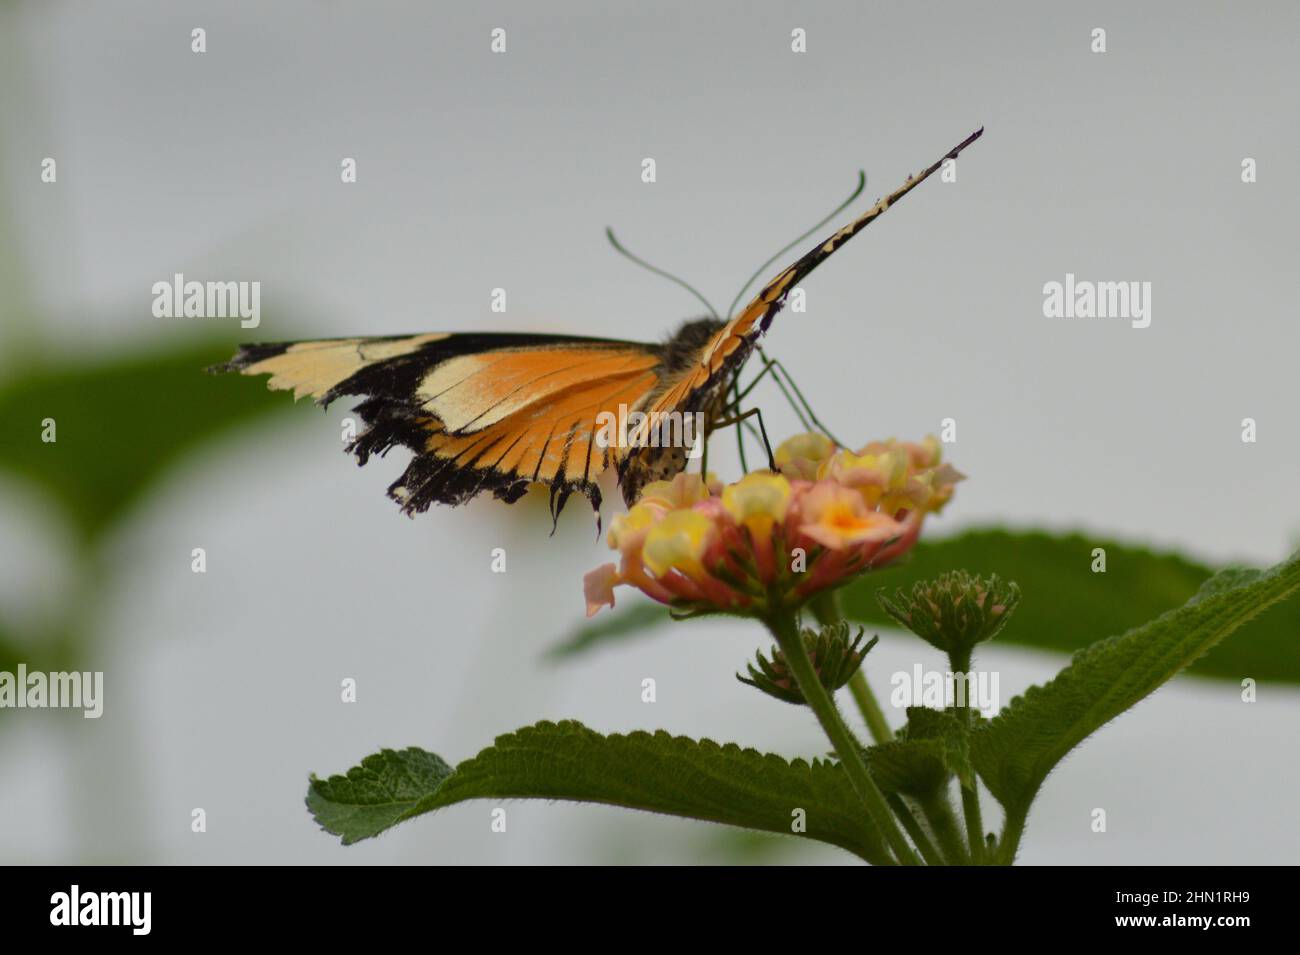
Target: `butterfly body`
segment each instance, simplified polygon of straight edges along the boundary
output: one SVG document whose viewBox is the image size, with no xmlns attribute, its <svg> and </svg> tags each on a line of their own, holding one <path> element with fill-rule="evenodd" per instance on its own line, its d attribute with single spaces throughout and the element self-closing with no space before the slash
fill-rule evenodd
<svg viewBox="0 0 1300 955">
<path fill-rule="evenodd" d="M 400 444 L 415 455 L 388 492 L 407 515 L 423 511 L 434 503 L 457 505 L 483 493 L 513 503 L 532 485 L 549 485 L 555 517 L 574 492 L 585 495 L 599 514 L 601 473 L 614 470 L 625 502 L 631 505 L 648 482 L 672 477 L 688 465 L 688 445 L 656 441 L 652 423 L 665 416 L 700 415 L 705 425 L 700 441 L 730 408 L 726 395 L 793 287 L 825 259 L 982 133 L 982 129 L 777 274 L 742 311 L 727 320 L 708 318 L 687 321 L 665 342 L 656 344 L 574 336 L 496 333 L 438 333 L 244 345 L 230 361 L 212 370 L 271 376 L 267 386 L 314 398 L 323 407 L 345 394 L 363 397 L 356 409 L 367 427 L 348 447 L 360 464 Z M 640 412 L 640 422 L 618 441 L 603 440 L 602 419 Z"/>
<path fill-rule="evenodd" d="M 690 450 L 680 442 L 670 443 L 635 442 L 629 447 L 619 466 L 619 486 L 625 502 L 629 507 L 636 501 L 645 485 L 654 481 L 670 479 L 687 467 Z M 663 347 L 663 359 L 660 369 L 663 383 L 648 398 L 646 404 L 651 405 L 682 378 L 694 371 L 709 343 L 726 324 L 719 319 L 701 318 L 684 322 Z M 724 407 L 727 388 L 752 350 L 752 346 L 725 374 L 714 376 L 704 387 L 693 392 L 688 402 L 675 409 L 679 414 L 700 414 L 705 423 L 700 440 L 705 440 Z"/>
</svg>

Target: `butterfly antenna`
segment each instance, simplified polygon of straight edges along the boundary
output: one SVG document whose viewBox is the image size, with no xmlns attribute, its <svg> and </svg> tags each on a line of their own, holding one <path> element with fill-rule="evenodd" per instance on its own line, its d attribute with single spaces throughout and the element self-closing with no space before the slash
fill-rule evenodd
<svg viewBox="0 0 1300 955">
<path fill-rule="evenodd" d="M 728 310 L 728 320 L 732 315 L 735 308 L 751 285 L 777 260 L 826 224 L 850 205 L 863 192 L 866 182 L 866 172 L 859 169 L 859 180 L 856 187 L 847 199 L 840 204 L 830 213 L 766 260 L 751 276 L 735 297 Z"/>
<path fill-rule="evenodd" d="M 607 238 L 615 249 L 630 260 L 653 273 L 659 275 L 672 281 L 684 288 L 701 301 L 715 319 L 722 321 L 717 311 L 699 291 L 682 279 L 650 264 L 627 250 L 616 238 L 611 227 L 606 227 Z"/>
</svg>

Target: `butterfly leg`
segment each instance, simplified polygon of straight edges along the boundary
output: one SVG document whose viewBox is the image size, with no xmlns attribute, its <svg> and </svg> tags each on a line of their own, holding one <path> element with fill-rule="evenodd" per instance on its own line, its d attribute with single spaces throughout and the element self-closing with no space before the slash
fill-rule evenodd
<svg viewBox="0 0 1300 955">
<path fill-rule="evenodd" d="M 742 427 L 748 427 L 752 434 L 758 436 L 752 427 L 745 421 L 738 425 L 736 430 L 737 438 L 738 452 L 742 473 L 747 473 L 748 469 L 743 437 Z M 701 475 L 707 482 L 708 468 L 708 433 L 703 438 L 703 450 L 701 456 Z M 729 413 L 737 409 L 734 401 L 721 408 L 722 413 Z M 735 395 L 738 390 L 738 384 L 733 381 L 732 390 Z M 716 423 L 708 429 L 710 434 L 720 426 Z"/>
<path fill-rule="evenodd" d="M 706 433 L 699 438 L 703 443 L 703 447 L 701 455 L 701 469 L 700 474 L 706 486 L 708 482 L 708 434 L 706 429 Z"/>
<path fill-rule="evenodd" d="M 740 400 L 749 394 L 766 375 L 770 374 L 795 413 L 805 431 L 819 430 L 837 444 L 843 446 L 818 420 L 787 370 L 778 360 L 769 358 L 758 348 L 764 368 L 742 391 L 737 390 L 729 408 L 734 410 L 739 408 Z M 787 381 L 798 397 L 798 403 L 787 387 Z"/>
<path fill-rule="evenodd" d="M 734 425 L 740 426 L 751 417 L 756 417 L 758 426 L 769 463 L 769 469 L 774 472 L 777 470 L 774 457 L 762 418 L 761 411 L 758 407 L 753 407 L 732 417 L 717 421 L 713 424 L 714 429 Z"/>
<path fill-rule="evenodd" d="M 736 435 L 738 454 L 742 473 L 748 473 L 748 469 L 744 444 L 744 435 L 741 428 L 737 426 Z M 734 408 L 738 408 L 742 397 L 740 393 L 739 382 L 739 374 L 732 379 L 732 393 L 733 399 L 730 407 Z"/>
<path fill-rule="evenodd" d="M 771 371 L 773 379 L 795 413 L 802 428 L 806 431 L 814 430 L 813 426 L 804 415 L 803 411 L 790 394 L 778 371 L 784 372 L 783 368 L 776 359 L 768 359 L 765 355 L 761 357 L 765 364 L 765 371 Z"/>
<path fill-rule="evenodd" d="M 730 390 L 731 394 L 729 401 L 721 408 L 719 413 L 725 415 L 736 415 L 739 411 L 743 398 L 748 395 L 770 369 L 767 367 L 742 391 L 740 387 L 739 372 L 733 377 Z M 747 429 L 753 437 L 762 439 L 756 429 L 745 420 L 736 430 L 738 456 L 743 474 L 748 472 L 747 457 L 745 450 L 744 434 L 742 428 Z"/>
<path fill-rule="evenodd" d="M 764 372 L 774 368 L 773 375 L 802 422 L 804 422 L 804 416 L 795 405 L 789 394 L 781 383 L 782 375 L 797 397 L 808 417 L 817 428 L 840 447 L 848 447 L 844 443 L 834 436 L 817 417 L 801 391 L 786 368 L 777 359 L 769 359 L 760 347 L 758 352 L 765 365 Z"/>
<path fill-rule="evenodd" d="M 763 357 L 764 369 L 741 391 L 739 381 L 739 373 L 734 377 L 732 386 L 733 396 L 728 406 L 733 409 L 738 408 L 742 400 L 749 395 L 765 376 L 771 372 L 774 362 Z"/>
</svg>

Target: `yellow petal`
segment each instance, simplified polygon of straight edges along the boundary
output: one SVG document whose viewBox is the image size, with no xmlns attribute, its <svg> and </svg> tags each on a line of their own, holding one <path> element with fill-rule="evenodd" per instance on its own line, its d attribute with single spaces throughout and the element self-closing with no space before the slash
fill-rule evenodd
<svg viewBox="0 0 1300 955">
<path fill-rule="evenodd" d="M 722 503 L 727 512 L 740 524 L 770 526 L 771 522 L 784 521 L 791 496 L 791 485 L 784 475 L 761 472 L 753 472 L 734 484 L 727 486 L 722 493 Z"/>
<path fill-rule="evenodd" d="M 674 568 L 693 577 L 701 572 L 701 559 L 715 532 L 714 524 L 707 516 L 692 510 L 676 510 L 669 513 L 647 533 L 642 550 L 644 564 L 658 578 Z"/>
</svg>

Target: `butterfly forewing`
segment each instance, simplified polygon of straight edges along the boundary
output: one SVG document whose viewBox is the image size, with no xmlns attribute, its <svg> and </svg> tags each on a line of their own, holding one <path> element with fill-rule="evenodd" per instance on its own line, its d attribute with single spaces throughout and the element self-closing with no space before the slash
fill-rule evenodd
<svg viewBox="0 0 1300 955">
<path fill-rule="evenodd" d="M 716 388 L 718 379 L 727 380 L 748 357 L 757 340 L 783 305 L 786 297 L 797 284 L 847 242 L 904 196 L 982 135 L 982 127 L 937 161 L 906 181 L 902 186 L 880 200 L 863 214 L 819 243 L 768 282 L 745 308 L 718 330 L 701 351 L 698 362 L 675 379 L 657 396 L 650 410 L 654 412 L 677 409 L 689 404 L 694 396 Z"/>
</svg>

